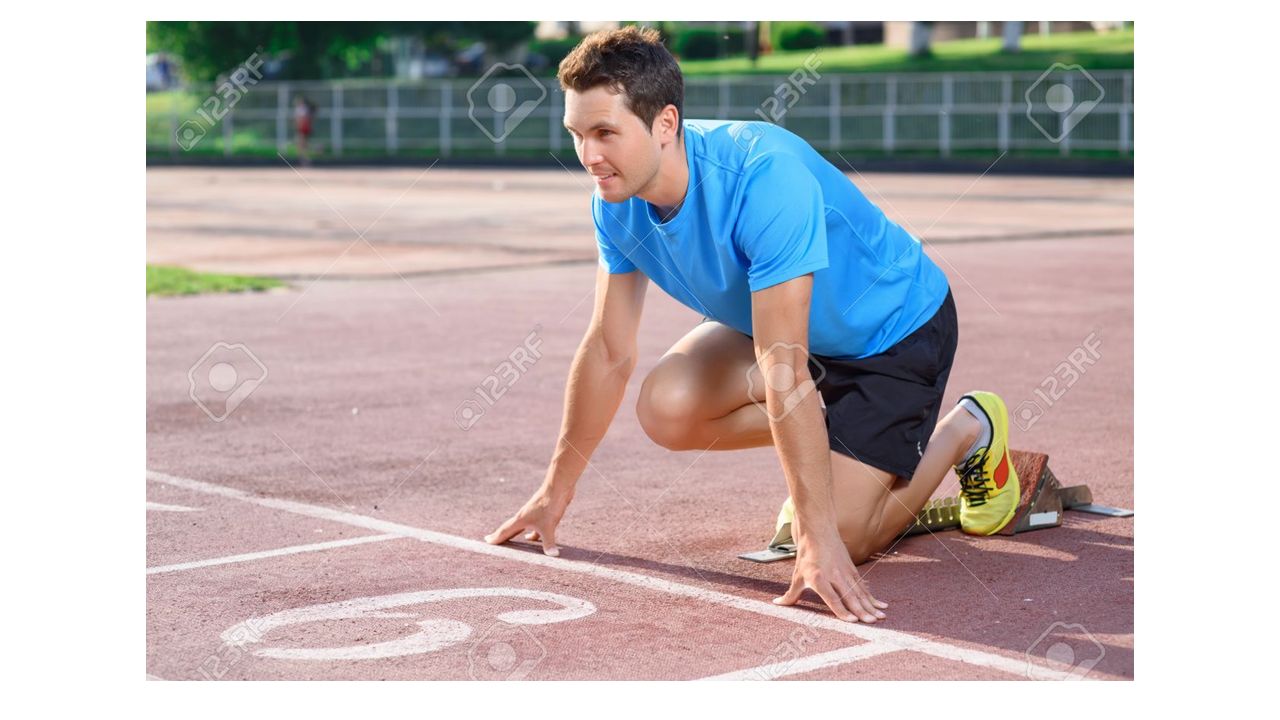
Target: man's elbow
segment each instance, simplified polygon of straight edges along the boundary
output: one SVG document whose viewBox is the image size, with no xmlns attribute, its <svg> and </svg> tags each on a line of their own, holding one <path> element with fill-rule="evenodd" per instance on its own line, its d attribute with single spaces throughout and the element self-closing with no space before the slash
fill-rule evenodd
<svg viewBox="0 0 1280 720">
<path fill-rule="evenodd" d="M 637 352 L 635 348 L 625 348 L 620 350 L 606 349 L 605 354 L 605 359 L 611 373 L 616 373 L 625 378 L 629 378 L 633 373 L 637 365 Z"/>
<path fill-rule="evenodd" d="M 757 352 L 757 361 L 768 386 L 775 389 L 794 388 L 814 379 L 810 370 L 810 355 L 805 347 L 797 344 L 775 343 L 776 344 Z"/>
<path fill-rule="evenodd" d="M 635 344 L 610 344 L 602 334 L 592 334 L 584 344 L 584 349 L 590 357 L 606 366 L 610 373 L 620 374 L 624 377 L 630 377 L 637 365 L 638 349 Z"/>
</svg>

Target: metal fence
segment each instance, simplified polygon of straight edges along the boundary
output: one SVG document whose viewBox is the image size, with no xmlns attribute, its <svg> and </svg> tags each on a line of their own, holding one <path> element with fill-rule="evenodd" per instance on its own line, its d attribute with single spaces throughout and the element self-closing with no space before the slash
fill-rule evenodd
<svg viewBox="0 0 1280 720">
<path fill-rule="evenodd" d="M 685 116 L 692 118 L 770 120 L 791 129 L 822 151 L 950 156 L 967 151 L 1047 152 L 1067 156 L 1084 151 L 1125 156 L 1133 152 L 1133 71 L 1085 71 L 1057 66 L 1049 72 L 870 74 L 796 73 L 786 76 L 686 77 Z M 148 155 L 220 154 L 231 157 L 293 153 L 293 100 L 301 94 L 316 106 L 311 144 L 326 157 L 523 157 L 572 154 L 572 142 L 561 124 L 564 97 L 554 79 L 487 75 L 478 80 L 462 79 L 259 83 L 238 88 L 194 88 L 148 96 Z"/>
</svg>

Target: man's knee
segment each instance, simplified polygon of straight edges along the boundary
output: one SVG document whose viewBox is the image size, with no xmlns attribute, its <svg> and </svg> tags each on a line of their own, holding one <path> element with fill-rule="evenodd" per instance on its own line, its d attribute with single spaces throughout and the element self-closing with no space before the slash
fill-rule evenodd
<svg viewBox="0 0 1280 720">
<path fill-rule="evenodd" d="M 636 406 L 636 412 L 642 428 L 651 440 L 662 447 L 673 450 L 684 450 L 697 448 L 697 431 L 701 418 L 699 400 L 699 387 L 676 367 L 660 364 L 646 378 L 641 387 Z"/>
</svg>

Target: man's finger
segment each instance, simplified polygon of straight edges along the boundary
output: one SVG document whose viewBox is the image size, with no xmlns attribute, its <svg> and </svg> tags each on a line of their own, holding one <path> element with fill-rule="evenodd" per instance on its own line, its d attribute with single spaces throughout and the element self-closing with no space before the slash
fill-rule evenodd
<svg viewBox="0 0 1280 720">
<path fill-rule="evenodd" d="M 859 576 L 855 576 L 855 580 L 861 588 L 863 601 L 868 610 L 882 618 L 886 616 L 880 611 L 888 608 L 888 604 L 880 601 L 873 596 L 869 586 L 864 579 Z"/>
<path fill-rule="evenodd" d="M 541 533 L 544 554 L 553 557 L 559 557 L 559 550 L 555 542 L 555 527 L 546 527 Z"/>
<path fill-rule="evenodd" d="M 860 613 L 863 622 L 872 622 L 877 618 L 882 619 L 886 617 L 883 612 L 875 608 L 869 591 L 859 578 L 855 577 L 850 581 L 850 588 L 848 592 L 854 602 L 847 603 L 855 613 Z"/>
<path fill-rule="evenodd" d="M 772 602 L 778 605 L 794 605 L 798 600 L 805 586 L 793 576 L 790 586 L 783 596 L 774 598 Z"/>
<path fill-rule="evenodd" d="M 879 617 L 884 618 L 885 616 L 882 610 L 887 609 L 888 605 L 875 598 L 867 588 L 864 593 L 864 604 L 868 610 Z"/>
<path fill-rule="evenodd" d="M 824 602 L 840 620 L 851 621 L 857 622 L 859 618 L 856 612 L 846 606 L 844 599 L 837 591 L 836 588 L 828 583 L 822 582 L 819 587 L 814 588 Z"/>
<path fill-rule="evenodd" d="M 506 542 L 526 528 L 520 516 L 513 516 L 500 526 L 498 530 L 485 537 L 486 542 L 497 545 Z"/>
<path fill-rule="evenodd" d="M 886 617 L 883 612 L 873 607 L 869 598 L 855 590 L 853 601 L 848 603 L 853 611 L 859 614 L 860 618 L 865 622 L 870 623 Z"/>
</svg>

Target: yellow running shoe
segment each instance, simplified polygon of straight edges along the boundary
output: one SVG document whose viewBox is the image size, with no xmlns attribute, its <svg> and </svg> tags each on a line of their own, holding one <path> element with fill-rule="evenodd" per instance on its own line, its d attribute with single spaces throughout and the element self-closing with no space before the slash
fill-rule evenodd
<svg viewBox="0 0 1280 720">
<path fill-rule="evenodd" d="M 986 415 L 992 428 L 989 446 L 981 447 L 955 468 L 960 480 L 960 512 L 961 528 L 965 533 L 977 535 L 991 535 L 1002 529 L 1015 515 L 1020 499 L 1019 479 L 1011 461 L 1008 446 L 1008 415 L 1006 405 L 997 394 L 977 390 L 964 396 L 977 404 Z"/>
</svg>

